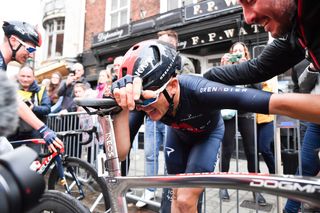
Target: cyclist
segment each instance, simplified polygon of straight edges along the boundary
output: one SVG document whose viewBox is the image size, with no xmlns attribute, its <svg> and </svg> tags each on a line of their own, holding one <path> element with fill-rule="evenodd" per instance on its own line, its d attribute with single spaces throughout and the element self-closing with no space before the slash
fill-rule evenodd
<svg viewBox="0 0 320 213">
<path fill-rule="evenodd" d="M 117 102 L 123 109 L 114 119 L 117 145 L 120 159 L 125 158 L 130 148 L 129 134 L 129 111 L 135 109 L 144 111 L 152 120 L 160 121 L 168 125 L 167 142 L 165 149 L 166 166 L 169 174 L 205 172 L 210 172 L 214 170 L 217 155 L 224 132 L 224 127 L 220 112 L 220 108 L 225 108 L 249 111 L 267 114 L 283 114 L 320 122 L 318 109 L 320 100 L 309 106 L 304 115 L 300 112 L 306 107 L 301 103 L 316 97 L 297 94 L 291 94 L 281 95 L 248 88 L 238 88 L 210 81 L 199 76 L 189 75 L 182 75 L 176 76 L 176 70 L 180 69 L 180 58 L 172 45 L 157 40 L 148 40 L 135 45 L 126 53 L 120 72 L 129 74 L 113 83 L 112 92 Z M 175 212 L 196 212 L 196 206 L 198 198 L 203 188 L 180 188 L 174 190 L 171 210 Z M 135 101 L 139 102 L 135 106 Z"/>
<path fill-rule="evenodd" d="M 240 84 L 246 84 L 265 81 L 288 70 L 301 61 L 306 59 L 312 62 L 308 67 L 308 72 L 313 72 L 319 75 L 320 67 L 320 23 L 314 20 L 319 20 L 320 16 L 320 1 L 296 0 L 280 0 L 276 1 L 270 0 L 258 0 L 254 1 L 244 0 L 240 0 L 243 10 L 245 21 L 249 24 L 257 23 L 263 26 L 266 31 L 270 32 L 272 36 L 276 38 L 273 42 L 267 45 L 259 57 L 237 65 L 233 65 L 222 67 L 214 67 L 204 74 L 205 78 L 218 82 L 235 85 Z M 307 143 L 303 143 L 301 149 L 303 152 L 311 147 L 315 148 L 320 148 L 320 140 L 316 143 L 311 145 Z M 302 163 L 307 165 L 302 167 L 302 175 L 312 175 L 308 172 L 310 163 L 302 158 Z M 298 211 L 299 205 L 286 205 L 285 211 L 289 213 Z M 316 125 L 312 130 L 315 135 L 320 136 L 320 126 Z M 316 170 L 320 171 L 320 166 L 317 166 Z"/>
<path fill-rule="evenodd" d="M 4 42 L 0 46 L 0 69 L 6 71 L 7 65 L 10 61 L 16 61 L 21 64 L 24 64 L 29 57 L 33 57 L 35 51 L 37 46 L 40 47 L 41 45 L 41 35 L 35 27 L 25 22 L 15 21 L 4 21 L 2 26 L 5 36 Z M 56 151 L 56 148 L 63 148 L 63 142 L 58 138 L 54 132 L 50 129 L 40 120 L 37 117 L 25 103 L 20 99 L 18 101 L 18 114 L 20 117 L 22 119 L 39 132 L 46 142 L 48 146 L 49 151 Z"/>
</svg>

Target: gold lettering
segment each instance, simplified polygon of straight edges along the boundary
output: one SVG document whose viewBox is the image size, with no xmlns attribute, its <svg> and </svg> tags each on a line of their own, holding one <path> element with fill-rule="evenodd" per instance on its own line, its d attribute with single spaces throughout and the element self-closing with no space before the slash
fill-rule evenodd
<svg viewBox="0 0 320 213">
<path fill-rule="evenodd" d="M 229 30 L 225 30 L 224 32 L 227 38 L 235 37 L 234 36 L 234 29 L 227 29 Z"/>
<path fill-rule="evenodd" d="M 239 35 L 247 35 L 248 34 L 243 27 L 240 27 L 239 31 Z"/>
<path fill-rule="evenodd" d="M 213 42 L 215 40 L 216 34 L 217 33 L 210 33 L 208 34 L 209 40 L 209 42 Z"/>
<path fill-rule="evenodd" d="M 210 12 L 214 11 L 215 3 L 214 1 L 211 1 L 207 3 L 207 11 Z"/>
<path fill-rule="evenodd" d="M 257 24 L 252 24 L 254 25 L 250 25 L 252 26 L 250 27 L 254 29 L 253 33 L 259 33 L 259 29 Z"/>
<path fill-rule="evenodd" d="M 192 40 L 192 45 L 197 45 L 199 42 L 199 38 L 200 37 L 196 36 L 191 38 Z"/>
<path fill-rule="evenodd" d="M 228 7 L 237 5 L 237 3 L 238 5 L 237 0 L 225 0 L 225 2 Z"/>
<path fill-rule="evenodd" d="M 200 5 L 196 5 L 193 7 L 194 11 L 194 13 L 193 11 L 194 15 L 200 14 L 201 13 L 200 9 Z"/>
</svg>

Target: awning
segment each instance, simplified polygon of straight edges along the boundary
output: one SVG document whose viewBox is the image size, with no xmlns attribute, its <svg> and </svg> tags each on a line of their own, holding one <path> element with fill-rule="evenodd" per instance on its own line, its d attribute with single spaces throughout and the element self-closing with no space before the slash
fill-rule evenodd
<svg viewBox="0 0 320 213">
<path fill-rule="evenodd" d="M 64 76 L 68 75 L 69 72 L 67 66 L 65 62 L 58 62 L 51 64 L 44 67 L 40 68 L 39 69 L 35 71 L 35 75 L 38 82 L 40 83 L 44 78 L 50 79 L 52 74 L 55 72 L 59 72 L 62 76 Z"/>
</svg>

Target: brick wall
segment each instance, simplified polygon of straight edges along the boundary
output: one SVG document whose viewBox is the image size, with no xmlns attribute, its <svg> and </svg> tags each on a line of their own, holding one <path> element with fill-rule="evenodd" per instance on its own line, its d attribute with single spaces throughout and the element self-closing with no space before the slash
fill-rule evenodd
<svg viewBox="0 0 320 213">
<path fill-rule="evenodd" d="M 85 51 L 91 48 L 92 39 L 93 35 L 104 31 L 105 21 L 106 1 L 107 0 L 87 0 L 86 3 L 85 25 L 84 49 L 84 51 Z"/>
<path fill-rule="evenodd" d="M 159 14 L 160 8 L 160 0 L 131 0 L 131 17 L 132 21 L 136 21 L 141 19 L 140 13 L 141 9 L 145 11 L 146 11 L 146 13 L 145 18 Z"/>
</svg>

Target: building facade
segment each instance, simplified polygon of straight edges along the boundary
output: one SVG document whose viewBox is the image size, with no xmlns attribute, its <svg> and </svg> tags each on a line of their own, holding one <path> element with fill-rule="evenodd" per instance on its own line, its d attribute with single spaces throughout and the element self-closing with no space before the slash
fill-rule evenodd
<svg viewBox="0 0 320 213">
<path fill-rule="evenodd" d="M 210 67 L 218 65 L 222 56 L 234 42 L 241 41 L 247 44 L 251 53 L 254 57 L 268 41 L 268 35 L 264 29 L 256 25 L 247 25 L 244 21 L 241 7 L 237 4 L 237 0 L 208 0 L 204 1 L 190 0 L 179 0 L 175 1 L 165 0 L 80 0 L 76 1 L 68 0 L 43 0 L 43 27 L 46 31 L 44 41 L 41 65 L 37 72 L 38 76 L 44 78 L 54 71 L 59 71 L 65 75 L 73 62 L 78 61 L 84 64 L 86 75 L 89 81 L 95 82 L 97 78 L 97 73 L 108 65 L 113 63 L 115 57 L 122 55 L 134 44 L 147 39 L 155 38 L 158 31 L 170 29 L 177 31 L 179 38 L 178 50 L 192 60 L 198 73 L 203 73 Z"/>
<path fill-rule="evenodd" d="M 85 15 L 86 0 L 79 0 L 75 1 L 69 0 L 42 0 L 41 2 L 43 10 L 42 26 L 44 30 L 43 37 L 43 44 L 41 48 L 41 52 L 36 54 L 37 61 L 41 61 L 36 66 L 36 74 L 38 81 L 40 81 L 45 78 L 50 78 L 52 72 L 58 71 L 63 75 L 67 75 L 69 67 L 78 60 L 78 56 L 83 53 L 84 49 Z"/>
<path fill-rule="evenodd" d="M 86 17 L 93 20 L 86 20 L 86 22 L 91 22 L 96 19 L 94 25 L 104 26 L 104 30 L 94 33 L 92 37 L 90 51 L 86 51 L 82 56 L 84 64 L 90 72 L 91 78 L 94 79 L 97 72 L 112 62 L 115 57 L 124 54 L 134 44 L 143 40 L 155 38 L 158 31 L 172 29 L 178 32 L 179 38 L 179 43 L 178 50 L 188 56 L 194 63 L 197 73 L 203 73 L 210 67 L 218 65 L 222 56 L 230 47 L 235 41 L 241 41 L 247 44 L 254 57 L 268 41 L 268 35 L 264 29 L 256 25 L 247 25 L 244 21 L 241 7 L 237 4 L 237 0 L 218 0 L 196 1 L 144 0 L 135 1 L 124 0 L 92 0 L 97 7 L 89 7 L 87 2 L 87 14 L 97 14 L 99 10 L 99 16 L 105 17 L 103 22 L 100 17 L 97 21 L 96 16 Z M 101 8 L 105 8 L 105 14 L 100 14 Z"/>
</svg>

